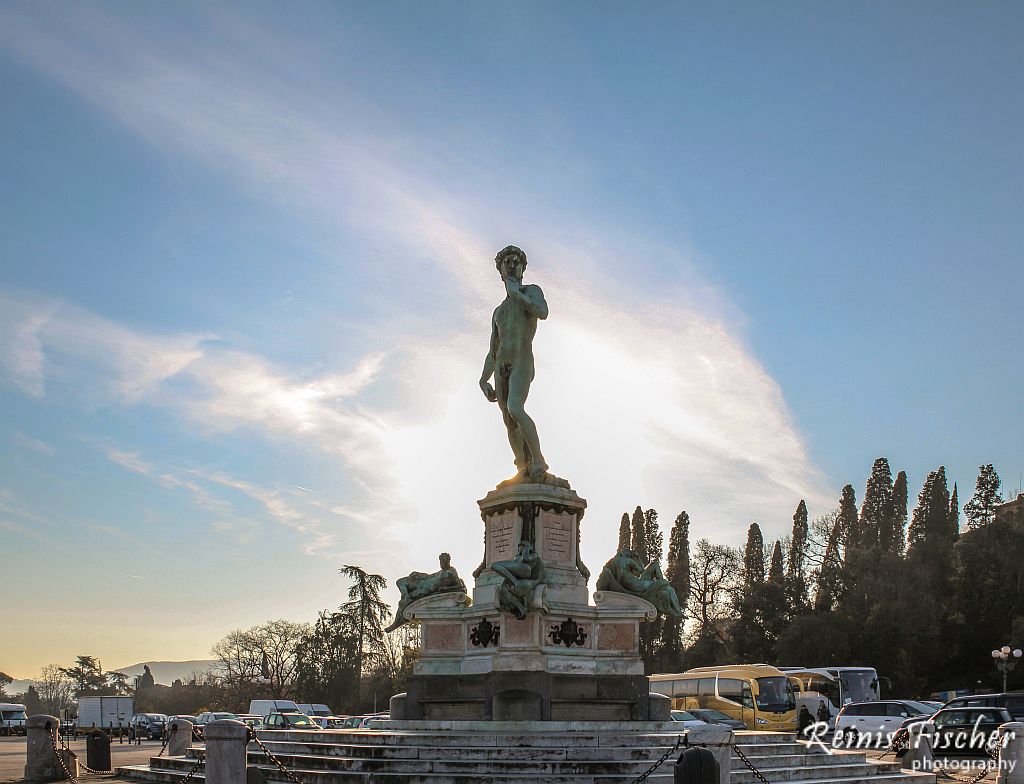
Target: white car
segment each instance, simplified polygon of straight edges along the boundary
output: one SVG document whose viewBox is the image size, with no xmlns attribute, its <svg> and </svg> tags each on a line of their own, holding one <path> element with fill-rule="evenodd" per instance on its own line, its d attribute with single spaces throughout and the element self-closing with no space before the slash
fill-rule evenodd
<svg viewBox="0 0 1024 784">
<path fill-rule="evenodd" d="M 699 719 L 686 711 L 673 709 L 671 713 L 672 720 L 681 724 L 683 728 L 688 729 L 707 726 L 708 722 Z"/>
<path fill-rule="evenodd" d="M 845 705 L 837 716 L 835 729 L 836 735 L 842 737 L 847 747 L 855 744 L 860 737 L 868 734 L 880 739 L 880 743 L 888 743 L 892 735 L 907 718 L 918 716 L 930 716 L 933 712 L 929 706 L 913 700 L 883 700 L 879 701 L 852 703 Z"/>
</svg>

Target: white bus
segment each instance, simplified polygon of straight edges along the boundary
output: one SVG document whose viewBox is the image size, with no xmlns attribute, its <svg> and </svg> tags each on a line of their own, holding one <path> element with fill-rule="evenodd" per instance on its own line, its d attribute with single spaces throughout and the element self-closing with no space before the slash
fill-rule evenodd
<svg viewBox="0 0 1024 784">
<path fill-rule="evenodd" d="M 779 667 L 798 689 L 797 699 L 798 707 L 806 705 L 811 714 L 816 718 L 821 700 L 825 702 L 831 717 L 831 724 L 834 728 L 837 714 L 848 703 L 878 701 L 880 697 L 879 679 L 875 669 L 868 667 L 838 666 L 821 668 L 787 667 Z"/>
</svg>

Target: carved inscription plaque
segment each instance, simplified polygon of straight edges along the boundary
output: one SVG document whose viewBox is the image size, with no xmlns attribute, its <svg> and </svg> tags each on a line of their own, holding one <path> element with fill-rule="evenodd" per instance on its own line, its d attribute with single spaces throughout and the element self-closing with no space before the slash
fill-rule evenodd
<svg viewBox="0 0 1024 784">
<path fill-rule="evenodd" d="M 520 521 L 517 514 L 514 510 L 510 510 L 488 517 L 486 524 L 486 549 L 488 565 L 497 561 L 510 560 L 515 556 L 520 534 Z"/>
<path fill-rule="evenodd" d="M 542 534 L 541 539 L 540 554 L 545 561 L 559 561 L 569 563 L 573 562 L 573 549 L 575 544 L 574 517 L 568 514 L 561 514 L 549 511 L 542 511 L 540 517 Z"/>
</svg>

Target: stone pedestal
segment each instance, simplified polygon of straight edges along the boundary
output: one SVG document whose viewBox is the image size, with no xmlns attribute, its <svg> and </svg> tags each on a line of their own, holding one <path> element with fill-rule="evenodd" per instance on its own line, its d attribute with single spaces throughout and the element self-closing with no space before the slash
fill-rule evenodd
<svg viewBox="0 0 1024 784">
<path fill-rule="evenodd" d="M 587 503 L 567 486 L 528 483 L 500 486 L 479 502 L 485 530 L 484 560 L 476 571 L 472 598 L 462 593 L 437 594 L 408 605 L 404 617 L 421 622 L 421 653 L 405 695 L 392 706 L 407 720 L 444 720 L 645 721 L 651 718 L 649 686 L 639 654 L 639 623 L 656 619 L 656 608 L 641 598 L 610 592 L 596 592 L 593 605 L 588 600 L 588 570 L 579 560 L 580 523 Z M 521 619 L 501 608 L 496 595 L 503 578 L 489 566 L 515 558 L 520 541 L 530 542 L 544 564 L 544 579 L 529 598 L 527 616 Z M 654 709 L 660 719 L 661 704 Z"/>
<path fill-rule="evenodd" d="M 55 717 L 47 715 L 35 715 L 27 719 L 26 724 L 27 737 L 25 778 L 29 780 L 42 781 L 53 781 L 65 779 L 65 774 L 61 769 L 54 750 L 60 721 Z"/>
<path fill-rule="evenodd" d="M 246 784 L 246 751 L 248 743 L 248 729 L 244 723 L 234 720 L 217 720 L 206 725 L 203 734 L 206 748 L 205 771 L 205 783 L 210 784 Z"/>
<path fill-rule="evenodd" d="M 193 723 L 184 719 L 176 718 L 171 720 L 168 726 L 169 737 L 167 747 L 167 756 L 184 756 L 191 744 L 193 731 Z"/>
<path fill-rule="evenodd" d="M 1009 722 L 999 726 L 999 747 L 997 784 L 1024 784 L 1024 722 Z"/>
</svg>

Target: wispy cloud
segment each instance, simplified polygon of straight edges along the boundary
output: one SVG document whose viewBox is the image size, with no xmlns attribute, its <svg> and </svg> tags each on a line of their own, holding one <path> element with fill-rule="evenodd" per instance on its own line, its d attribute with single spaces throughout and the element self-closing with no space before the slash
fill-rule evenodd
<svg viewBox="0 0 1024 784">
<path fill-rule="evenodd" d="M 199 504 L 224 503 L 211 484 L 255 499 L 271 519 L 309 535 L 312 550 L 333 549 L 342 518 L 404 543 L 405 555 L 386 564 L 392 572 L 416 565 L 442 530 L 458 530 L 467 564 L 477 555 L 472 500 L 511 471 L 498 415 L 476 389 L 490 312 L 502 295 L 490 258 L 496 249 L 492 226 L 553 226 L 559 221 L 506 198 L 482 199 L 475 187 L 428 174 L 412 163 L 422 154 L 411 137 L 396 145 L 364 131 L 333 107 L 346 104 L 299 95 L 275 75 L 274 61 L 288 50 L 222 55 L 212 50 L 182 58 L 179 42 L 154 40 L 111 19 L 78 9 L 50 25 L 8 9 L 0 12 L 0 42 L 167 153 L 199 160 L 259 197 L 283 202 L 333 231 L 379 237 L 431 259 L 446 295 L 426 302 L 395 286 L 394 309 L 433 326 L 424 333 L 400 322 L 377 325 L 401 350 L 366 353 L 348 368 L 312 372 L 217 344 L 205 333 L 148 334 L 45 297 L 10 311 L 0 341 L 0 359 L 14 383 L 36 398 L 74 381 L 104 400 L 161 407 L 210 432 L 243 428 L 300 443 L 339 466 L 362 490 L 343 500 L 297 499 L 288 492 L 214 471 L 155 468 L 131 451 L 110 455 L 125 467 L 191 493 Z M 625 507 L 658 505 L 666 516 L 686 507 L 695 519 L 695 532 L 736 541 L 745 522 L 769 513 L 784 521 L 800 497 L 824 504 L 828 493 L 786 409 L 781 392 L 716 305 L 722 298 L 696 275 L 685 253 L 673 258 L 697 291 L 654 299 L 615 268 L 630 262 L 613 249 L 647 247 L 607 226 L 595 226 L 565 214 L 563 231 L 526 229 L 531 271 L 544 285 L 554 315 L 537 333 L 538 377 L 530 400 L 551 464 L 589 497 L 592 525 L 611 526 Z M 589 237 L 576 247 L 566 237 Z"/>
</svg>

